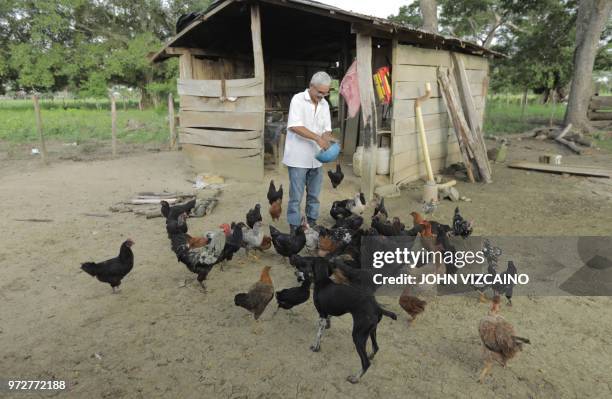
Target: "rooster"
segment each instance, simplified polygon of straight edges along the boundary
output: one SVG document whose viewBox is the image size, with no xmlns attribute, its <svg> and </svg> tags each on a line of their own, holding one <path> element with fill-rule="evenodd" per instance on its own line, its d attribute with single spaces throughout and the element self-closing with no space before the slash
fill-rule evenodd
<svg viewBox="0 0 612 399">
<path fill-rule="evenodd" d="M 221 254 L 218 260 L 219 263 L 222 262 L 226 263 L 232 260 L 234 254 L 238 252 L 242 246 L 243 236 L 242 228 L 233 222 L 232 221 L 231 225 L 227 224 L 222 224 L 218 227 L 222 228 L 226 239 L 225 245 Z M 220 267 L 223 272 L 223 264 Z"/>
<path fill-rule="evenodd" d="M 119 255 L 116 257 L 99 263 L 89 262 L 84 263 L 81 265 L 81 269 L 90 275 L 97 278 L 99 281 L 107 283 L 112 286 L 113 294 L 118 292 L 117 287 L 119 287 L 123 278 L 132 270 L 134 262 L 134 256 L 131 248 L 134 244 L 134 240 L 128 239 L 121 244 Z"/>
<path fill-rule="evenodd" d="M 254 321 L 257 321 L 269 303 L 273 298 L 275 293 L 274 290 L 273 282 L 269 273 L 271 268 L 270 266 L 266 266 L 262 269 L 259 281 L 251 286 L 248 292 L 235 295 L 234 300 L 235 305 L 244 308 L 254 315 Z"/>
<path fill-rule="evenodd" d="M 522 348 L 523 344 L 530 344 L 530 340 L 522 337 L 516 336 L 513 326 L 502 317 L 499 313 L 500 296 L 496 295 L 493 299 L 488 315 L 481 319 L 479 325 L 478 329 L 481 340 L 483 344 L 483 352 L 484 366 L 479 378 L 480 383 L 483 383 L 486 376 L 489 373 L 495 362 L 500 363 L 504 368 L 508 360 L 512 359 Z"/>
<path fill-rule="evenodd" d="M 332 186 L 334 189 L 338 187 L 341 183 L 344 177 L 344 175 L 341 169 L 340 161 L 338 160 L 336 164 L 336 168 L 335 172 L 331 170 L 328 170 L 328 175 L 332 184 Z"/>
<path fill-rule="evenodd" d="M 351 214 L 358 215 L 362 215 L 365 209 L 366 204 L 365 197 L 363 193 L 358 193 L 351 199 L 347 199 L 340 201 L 335 201 L 332 203 L 332 207 L 330 211 L 330 215 L 336 220 L 343 217 L 345 218 L 350 216 Z"/>
</svg>

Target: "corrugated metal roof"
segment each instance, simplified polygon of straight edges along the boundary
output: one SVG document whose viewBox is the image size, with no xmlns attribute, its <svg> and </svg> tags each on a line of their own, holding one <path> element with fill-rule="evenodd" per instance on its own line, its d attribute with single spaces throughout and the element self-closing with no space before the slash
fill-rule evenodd
<svg viewBox="0 0 612 399">
<path fill-rule="evenodd" d="M 278 6 L 292 7 L 290 3 L 308 8 L 314 8 L 329 12 L 329 17 L 339 19 L 349 19 L 372 25 L 373 28 L 382 30 L 394 34 L 398 34 L 405 33 L 420 38 L 431 39 L 437 47 L 450 49 L 457 46 L 466 52 L 478 55 L 505 57 L 505 55 L 486 48 L 472 42 L 467 41 L 454 37 L 429 32 L 403 24 L 396 23 L 386 19 L 353 12 L 344 10 L 337 7 L 311 0 L 257 0 L 258 2 L 272 4 Z M 244 0 L 215 0 L 205 11 L 200 18 L 200 22 L 206 19 L 208 14 L 215 12 L 215 9 L 225 3 L 239 2 Z M 187 27 L 180 32 L 165 45 L 163 49 L 151 58 L 155 61 L 162 56 L 163 51 L 189 30 L 198 24 L 194 24 Z"/>
</svg>

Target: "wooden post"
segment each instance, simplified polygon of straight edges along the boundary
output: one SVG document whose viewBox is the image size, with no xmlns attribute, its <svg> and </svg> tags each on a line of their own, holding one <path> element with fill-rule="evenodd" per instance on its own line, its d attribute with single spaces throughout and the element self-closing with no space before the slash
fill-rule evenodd
<svg viewBox="0 0 612 399">
<path fill-rule="evenodd" d="M 261 158 L 261 177 L 263 180 L 264 171 L 265 149 L 265 131 L 264 133 L 265 125 L 265 73 L 263 53 L 261 33 L 261 18 L 260 9 L 258 4 L 252 4 L 250 9 L 251 19 L 251 28 L 254 63 L 254 77 L 261 82 L 262 91 L 260 95 L 264 100 L 262 101 L 260 130 L 261 134 L 261 150 L 260 154 Z"/>
<path fill-rule="evenodd" d="M 372 40 L 371 36 L 357 32 L 356 44 L 357 54 L 357 70 L 360 93 L 362 121 L 363 121 L 363 143 L 364 149 L 362 165 L 361 190 L 365 196 L 367 201 L 371 201 L 374 195 L 376 171 L 376 137 L 377 133 L 376 120 L 376 111 L 374 91 L 372 76 Z"/>
<path fill-rule="evenodd" d="M 37 94 L 32 97 L 33 100 L 36 119 L 37 126 L 37 130 L 39 135 L 40 143 L 41 149 L 40 147 L 41 158 L 44 164 L 47 164 L 48 160 L 46 146 L 43 134 L 42 118 L 41 117 L 40 108 Z"/>
<path fill-rule="evenodd" d="M 115 99 L 113 94 L 112 93 L 110 97 L 111 105 L 111 117 L 112 139 L 112 153 L 113 157 L 116 157 L 117 153 L 116 132 L 116 104 Z"/>
<path fill-rule="evenodd" d="M 521 121 L 524 120 L 525 111 L 527 103 L 528 88 L 525 88 L 523 94 L 521 104 L 522 104 L 521 115 Z"/>
<path fill-rule="evenodd" d="M 551 126 L 552 128 L 556 106 L 556 92 L 553 88 L 551 91 L 552 101 L 552 108 L 549 122 L 549 126 Z"/>
<path fill-rule="evenodd" d="M 431 85 L 427 81 L 424 95 L 417 98 L 414 105 L 415 111 L 416 122 L 421 143 L 426 169 L 428 182 L 434 182 L 435 184 L 433 173 L 425 131 L 423 123 L 421 108 L 421 103 L 426 101 L 430 97 L 431 93 Z"/>
<path fill-rule="evenodd" d="M 168 93 L 168 107 L 169 129 L 169 142 L 170 150 L 174 150 L 176 147 L 176 137 L 175 120 L 174 103 L 172 93 Z"/>
</svg>

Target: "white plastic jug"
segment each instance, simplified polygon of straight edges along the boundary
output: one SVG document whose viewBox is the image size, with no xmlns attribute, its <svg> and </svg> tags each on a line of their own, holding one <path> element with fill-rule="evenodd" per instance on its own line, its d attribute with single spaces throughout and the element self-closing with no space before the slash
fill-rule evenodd
<svg viewBox="0 0 612 399">
<path fill-rule="evenodd" d="M 353 171 L 356 176 L 360 178 L 362 170 L 363 150 L 363 146 L 358 146 L 356 149 L 355 153 L 353 155 Z"/>
<path fill-rule="evenodd" d="M 380 147 L 377 151 L 377 175 L 385 175 L 389 174 L 390 170 L 390 147 Z"/>
</svg>

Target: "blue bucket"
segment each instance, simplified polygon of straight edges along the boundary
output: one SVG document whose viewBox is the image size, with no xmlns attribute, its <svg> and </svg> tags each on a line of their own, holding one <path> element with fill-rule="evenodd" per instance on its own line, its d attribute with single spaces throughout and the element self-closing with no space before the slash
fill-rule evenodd
<svg viewBox="0 0 612 399">
<path fill-rule="evenodd" d="M 331 143 L 330 147 L 326 150 L 322 150 L 316 155 L 316 159 L 320 162 L 322 163 L 326 163 L 335 161 L 338 157 L 340 152 L 340 148 L 339 144 L 334 142 L 335 143 Z"/>
</svg>

